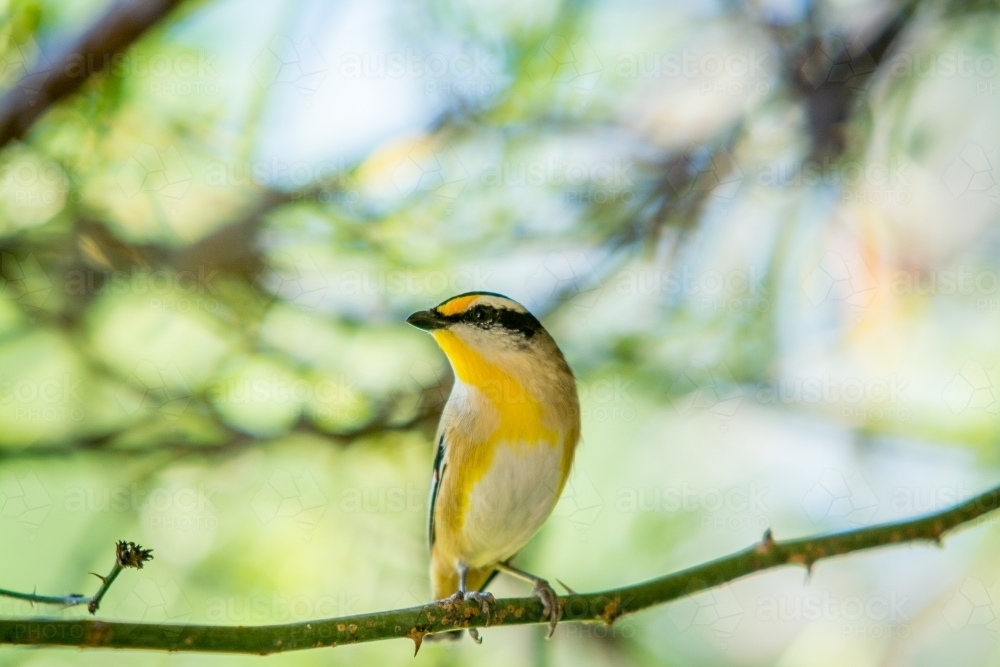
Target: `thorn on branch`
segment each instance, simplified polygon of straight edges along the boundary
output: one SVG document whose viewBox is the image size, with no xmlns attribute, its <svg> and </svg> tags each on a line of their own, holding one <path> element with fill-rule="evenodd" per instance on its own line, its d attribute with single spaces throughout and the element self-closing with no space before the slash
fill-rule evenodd
<svg viewBox="0 0 1000 667">
<path fill-rule="evenodd" d="M 407 636 L 414 641 L 415 646 L 414 657 L 417 655 L 422 645 L 423 639 L 427 632 L 414 627 L 413 627 Z"/>
<path fill-rule="evenodd" d="M 763 555 L 769 555 L 775 544 L 771 528 L 769 526 L 764 533 L 761 541 L 755 548 L 756 553 Z"/>
<path fill-rule="evenodd" d="M 577 595 L 577 592 L 575 591 L 559 579 L 555 580 L 571 595 Z"/>
</svg>

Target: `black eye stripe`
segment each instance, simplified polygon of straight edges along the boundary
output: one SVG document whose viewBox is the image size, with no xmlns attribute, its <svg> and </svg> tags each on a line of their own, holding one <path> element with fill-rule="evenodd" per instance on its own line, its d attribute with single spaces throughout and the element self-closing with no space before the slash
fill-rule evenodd
<svg viewBox="0 0 1000 667">
<path fill-rule="evenodd" d="M 484 304 L 479 304 L 461 313 L 447 316 L 443 319 L 456 323 L 463 322 L 485 329 L 500 328 L 512 333 L 517 333 L 529 339 L 543 326 L 531 313 L 523 313 L 507 308 L 498 308 Z"/>
</svg>

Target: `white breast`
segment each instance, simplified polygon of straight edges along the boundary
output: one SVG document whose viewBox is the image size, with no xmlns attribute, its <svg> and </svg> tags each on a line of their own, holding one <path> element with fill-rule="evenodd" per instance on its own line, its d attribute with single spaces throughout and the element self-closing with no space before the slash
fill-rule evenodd
<svg viewBox="0 0 1000 667">
<path fill-rule="evenodd" d="M 481 567 L 507 559 L 523 548 L 548 517 L 557 502 L 561 478 L 562 444 L 538 443 L 534 444 L 520 443 L 513 445 L 501 443 L 497 446 L 491 467 L 472 492 L 462 531 L 466 562 L 473 567 Z"/>
</svg>

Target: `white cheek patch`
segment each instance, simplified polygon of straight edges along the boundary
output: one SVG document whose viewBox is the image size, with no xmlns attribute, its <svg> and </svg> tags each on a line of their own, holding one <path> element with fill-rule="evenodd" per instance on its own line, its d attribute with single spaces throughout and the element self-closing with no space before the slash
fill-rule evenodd
<svg viewBox="0 0 1000 667">
<path fill-rule="evenodd" d="M 480 567 L 505 560 L 523 548 L 548 517 L 555 505 L 561 479 L 562 447 L 543 442 L 528 445 L 521 442 L 516 448 L 506 444 L 497 445 L 490 469 L 473 489 L 461 533 L 467 546 L 467 557 L 470 567 Z"/>
</svg>

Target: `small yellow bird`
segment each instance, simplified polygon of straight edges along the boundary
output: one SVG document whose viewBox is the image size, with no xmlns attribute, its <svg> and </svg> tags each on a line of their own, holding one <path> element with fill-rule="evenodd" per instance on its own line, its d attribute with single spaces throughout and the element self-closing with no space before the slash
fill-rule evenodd
<svg viewBox="0 0 1000 667">
<path fill-rule="evenodd" d="M 443 410 L 435 440 L 437 444 L 430 493 L 429 538 L 431 554 L 431 582 L 435 599 L 473 599 L 488 613 L 495 601 L 484 589 L 499 571 L 533 583 L 533 593 L 542 600 L 551 635 L 562 613 L 557 594 L 545 580 L 510 565 L 511 559 L 525 546 L 551 513 L 566 483 L 580 433 L 580 410 L 574 377 L 560 349 L 538 320 L 521 305 L 502 295 L 486 292 L 471 292 L 454 297 L 429 310 L 413 313 L 406 322 L 431 333 L 449 360 L 455 375 L 454 386 Z M 478 643 L 479 635 L 473 628 L 470 633 Z"/>
</svg>

